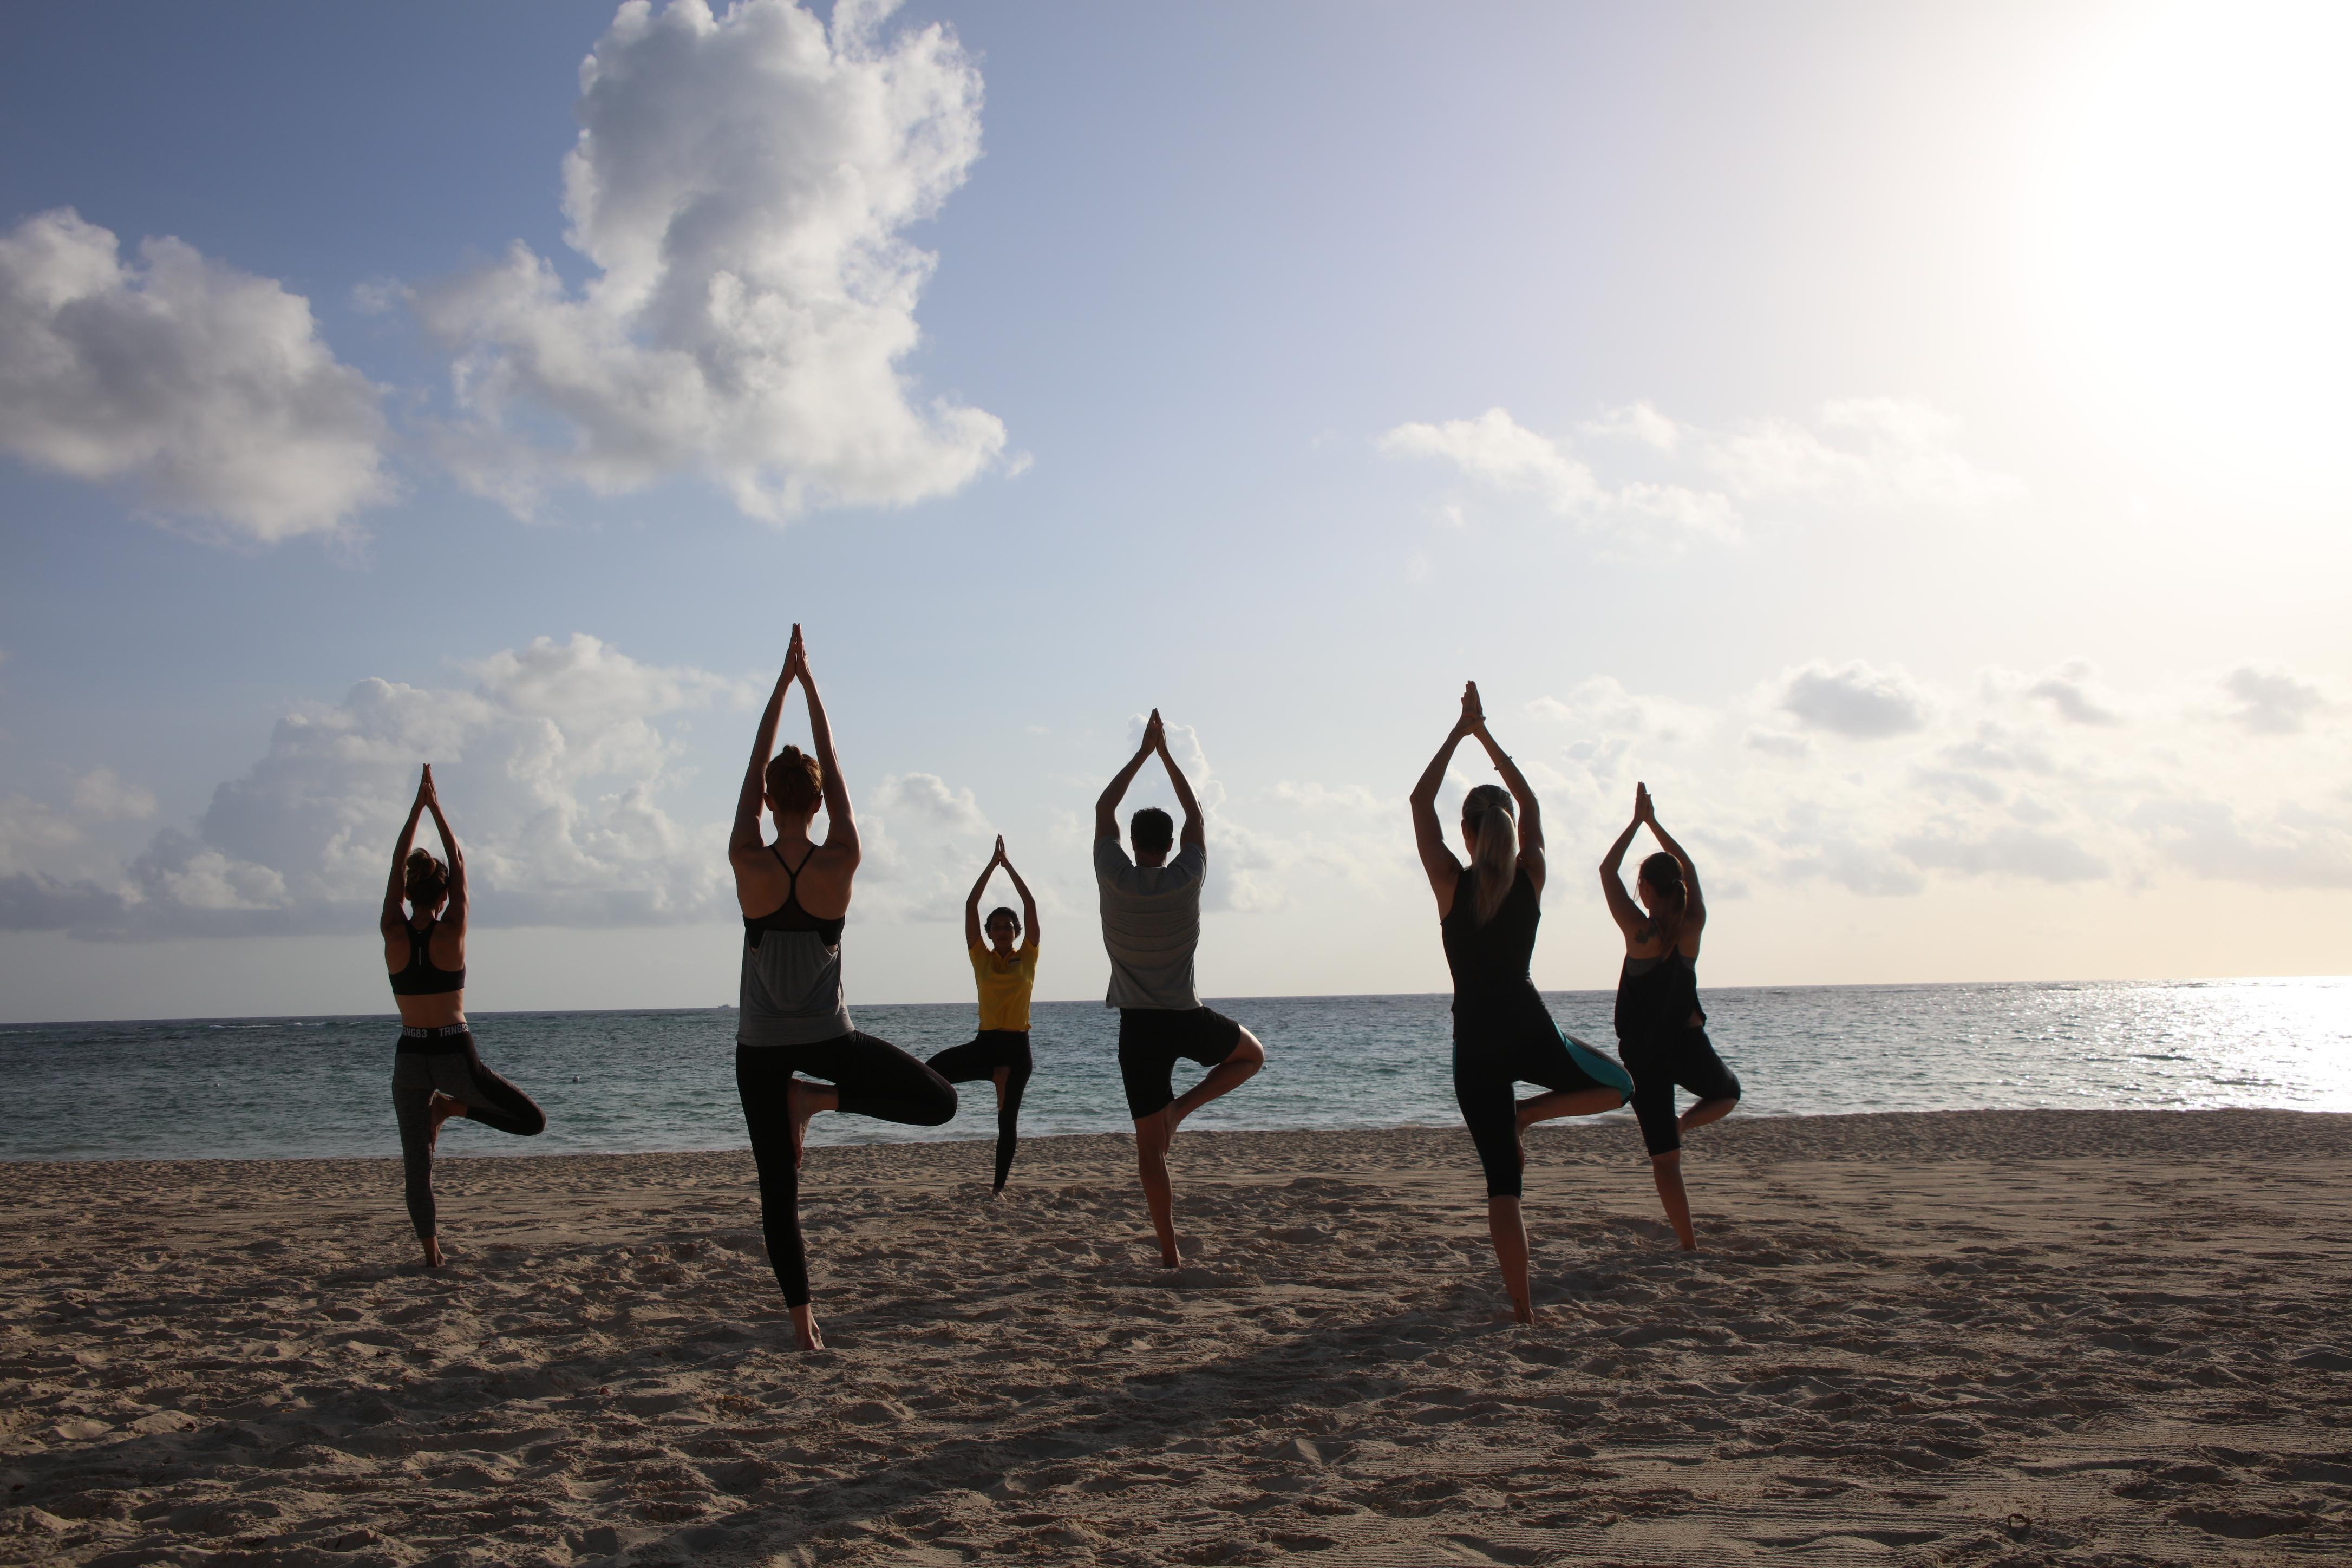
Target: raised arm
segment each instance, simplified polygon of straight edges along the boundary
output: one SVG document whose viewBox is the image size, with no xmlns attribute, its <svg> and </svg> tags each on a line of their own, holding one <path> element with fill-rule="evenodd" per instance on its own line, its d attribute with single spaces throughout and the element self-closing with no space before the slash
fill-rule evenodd
<svg viewBox="0 0 2352 1568">
<path fill-rule="evenodd" d="M 1025 952 L 1036 945 L 1038 939 L 1038 917 L 1037 907 L 1031 890 L 1017 870 L 1004 856 L 1001 836 L 998 841 L 998 863 L 1003 866 L 1022 901 L 1024 936 L 1020 951 Z"/>
<path fill-rule="evenodd" d="M 1202 845 L 1205 841 L 1204 821 L 1196 797 L 1187 779 L 1167 746 L 1165 729 L 1155 708 L 1150 728 L 1157 736 L 1156 750 L 1166 769 L 1184 818 L 1178 836 L 1181 846 Z"/>
<path fill-rule="evenodd" d="M 448 873 L 446 907 L 439 924 L 459 940 L 466 934 L 468 909 L 465 867 L 461 849 L 438 803 L 437 791 L 426 763 L 420 789 L 423 802 L 432 816 L 445 849 Z"/>
<path fill-rule="evenodd" d="M 794 629 L 793 648 L 797 657 L 797 670 L 808 706 L 814 750 L 821 767 L 824 799 L 828 819 L 824 847 L 846 849 L 853 864 L 859 858 L 859 846 L 849 793 L 841 773 L 824 707 L 811 671 L 798 626 Z"/>
<path fill-rule="evenodd" d="M 1600 865 L 1600 877 L 1609 911 L 1629 942 L 1648 927 L 1648 919 L 1622 882 L 1622 861 L 1643 822 L 1647 791 L 1637 783 L 1635 814 L 1612 844 Z"/>
<path fill-rule="evenodd" d="M 795 625 L 787 658 L 759 722 L 754 743 L 738 804 L 729 846 L 731 858 L 757 852 L 763 842 L 760 819 L 765 795 L 765 773 L 772 753 L 782 706 L 791 683 L 799 671 L 800 647 L 799 626 Z"/>
<path fill-rule="evenodd" d="M 405 915 L 402 906 L 404 900 L 404 869 L 426 802 L 426 784 L 421 779 L 418 791 L 394 847 L 387 888 L 380 917 L 380 929 L 388 935 L 394 928 L 405 923 Z M 425 780 L 429 780 L 429 764 L 425 774 Z"/>
<path fill-rule="evenodd" d="M 1135 776 L 1159 745 L 1160 724 L 1155 709 L 1146 726 L 1142 741 L 1136 754 L 1115 775 L 1097 802 L 1095 837 L 1097 840 L 1118 837 L 1117 811 Z"/>
<path fill-rule="evenodd" d="M 982 947 L 984 942 L 984 934 L 979 910 L 980 901 L 997 866 L 1003 862 L 1003 839 L 1001 834 L 997 838 L 994 851 L 970 891 L 965 907 L 965 927 L 968 949 Z"/>
<path fill-rule="evenodd" d="M 1703 898 L 1694 863 L 1684 848 L 1659 823 L 1655 816 L 1654 802 L 1643 784 L 1637 784 L 1637 809 L 1664 849 L 1676 860 L 1683 873 L 1686 893 L 1685 925 L 1694 931 L 1705 923 L 1706 913 Z"/>
<path fill-rule="evenodd" d="M 1482 715 L 1475 733 L 1517 805 L 1520 860 L 1538 895 L 1548 876 L 1539 802 L 1513 759 L 1504 752 L 1488 729 Z"/>
<path fill-rule="evenodd" d="M 1444 830 L 1435 812 L 1435 801 L 1450 762 L 1461 741 L 1475 731 L 1482 720 L 1474 682 L 1465 684 L 1460 717 L 1411 792 L 1409 802 L 1420 858 L 1440 907 L 1441 918 L 1450 911 L 1451 902 L 1461 874 L 1461 863 L 1444 842 Z"/>
</svg>

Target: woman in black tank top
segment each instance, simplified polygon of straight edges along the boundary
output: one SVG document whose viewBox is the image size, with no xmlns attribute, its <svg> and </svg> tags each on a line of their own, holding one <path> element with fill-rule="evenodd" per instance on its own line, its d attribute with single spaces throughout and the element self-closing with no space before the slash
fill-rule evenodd
<svg viewBox="0 0 2352 1568">
<path fill-rule="evenodd" d="M 1475 683 L 1465 686 L 1460 720 L 1412 792 L 1411 807 L 1421 858 L 1438 903 L 1443 942 L 1454 984 L 1453 1067 L 1456 1098 L 1486 1176 L 1490 1233 L 1517 1321 L 1535 1321 L 1528 1279 L 1529 1249 L 1521 1212 L 1524 1128 L 1540 1121 L 1616 1110 L 1632 1092 L 1632 1082 L 1616 1064 L 1559 1030 L 1532 980 L 1529 966 L 1539 921 L 1544 846 L 1538 803 L 1520 773 L 1486 730 Z M 1465 868 L 1447 847 L 1435 809 L 1436 796 L 1455 748 L 1470 735 L 1478 739 L 1509 789 L 1478 785 L 1463 801 L 1463 835 L 1473 862 Z M 1535 1083 L 1546 1092 L 1517 1101 L 1515 1085 Z"/>
<path fill-rule="evenodd" d="M 899 1047 L 853 1027 L 841 982 L 841 943 L 859 848 L 849 794 L 842 780 L 825 710 L 810 672 L 799 626 L 794 626 L 784 666 L 760 721 L 728 847 L 744 929 L 737 1023 L 736 1077 L 758 1175 L 766 1248 L 802 1349 L 821 1350 L 796 1201 L 806 1126 L 814 1114 L 841 1111 L 905 1124 L 937 1126 L 953 1119 L 957 1091 L 937 1072 Z M 807 700 L 814 756 L 791 746 L 771 760 L 785 695 L 797 679 Z M 810 821 L 820 807 L 828 818 L 823 845 L 809 837 Z M 761 820 L 763 805 L 774 816 L 776 841 L 765 841 Z"/>
<path fill-rule="evenodd" d="M 403 1025 L 394 1060 L 392 1089 L 403 1152 L 406 1205 L 428 1268 L 442 1265 L 431 1165 L 443 1123 L 455 1116 L 513 1135 L 534 1136 L 545 1127 L 545 1116 L 526 1094 L 483 1065 L 463 1010 L 468 905 L 463 855 L 441 809 L 428 764 L 394 852 L 380 921 L 387 971 Z M 448 858 L 446 866 L 414 844 L 422 814 L 430 810 Z"/>
<path fill-rule="evenodd" d="M 1696 983 L 1696 960 L 1707 915 L 1694 865 L 1680 845 L 1658 824 L 1646 785 L 1637 784 L 1633 817 L 1602 860 L 1599 872 L 1611 913 L 1624 936 L 1626 950 L 1614 1013 L 1621 1056 L 1635 1083 L 1633 1105 L 1652 1163 L 1654 1185 L 1683 1249 L 1696 1249 L 1695 1231 L 1679 1165 L 1682 1133 L 1719 1120 L 1736 1106 L 1742 1091 L 1738 1079 L 1717 1056 L 1706 1034 Z M 1638 879 L 1639 906 L 1623 887 L 1619 868 L 1634 836 L 1646 824 L 1664 848 L 1643 861 Z M 1674 1108 L 1677 1085 L 1696 1095 L 1697 1102 L 1677 1118 Z"/>
</svg>

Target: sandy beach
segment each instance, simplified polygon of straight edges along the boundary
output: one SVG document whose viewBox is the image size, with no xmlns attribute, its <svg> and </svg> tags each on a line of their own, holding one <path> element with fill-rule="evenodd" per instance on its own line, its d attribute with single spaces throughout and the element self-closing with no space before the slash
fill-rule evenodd
<svg viewBox="0 0 2352 1568">
<path fill-rule="evenodd" d="M 1123 1138 L 1031 1140 L 1003 1201 L 987 1203 L 985 1142 L 812 1150 L 805 1206 L 828 1352 L 796 1356 L 761 1247 L 745 1153 L 458 1159 L 439 1175 L 450 1269 L 413 1266 L 394 1163 L 369 1161 L 0 1165 L 2 1561 L 85 1564 L 922 1563 L 995 1559 L 1133 1563 L 2252 1563 L 2352 1557 L 2352 1117 L 2229 1111 L 1951 1113 L 1733 1121 L 1696 1139 L 1687 1164 L 1706 1250 L 1673 1252 L 1630 1131 L 1570 1127 L 1533 1135 L 1528 1194 L 1544 1326 L 1505 1321 L 1468 1142 L 1460 1130 L 1185 1135 L 1177 1152 L 1181 1226 L 1196 1261 L 1172 1279 L 1155 1267 Z"/>
</svg>

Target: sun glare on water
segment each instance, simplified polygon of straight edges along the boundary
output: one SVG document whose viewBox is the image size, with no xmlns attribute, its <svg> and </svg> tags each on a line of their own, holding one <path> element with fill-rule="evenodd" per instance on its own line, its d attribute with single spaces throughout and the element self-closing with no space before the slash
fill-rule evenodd
<svg viewBox="0 0 2352 1568">
<path fill-rule="evenodd" d="M 2352 4 L 2126 6 L 2087 73 L 2069 85 L 2048 126 L 2024 231 L 2027 271 L 2056 364 L 2089 416 L 2127 447 L 2185 466 L 2197 479 L 2251 500 L 2323 506 L 2352 500 L 2343 434 L 2352 405 L 2343 368 L 2352 342 Z"/>
</svg>

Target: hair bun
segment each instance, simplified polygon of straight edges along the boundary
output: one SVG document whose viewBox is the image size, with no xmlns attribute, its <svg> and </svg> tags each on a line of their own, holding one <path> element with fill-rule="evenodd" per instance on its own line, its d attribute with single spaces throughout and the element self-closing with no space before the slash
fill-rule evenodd
<svg viewBox="0 0 2352 1568">
<path fill-rule="evenodd" d="M 413 904 L 428 905 L 437 902 L 447 891 L 448 873 L 446 866 L 423 847 L 411 849 L 404 868 L 404 889 L 408 899 Z"/>
</svg>

